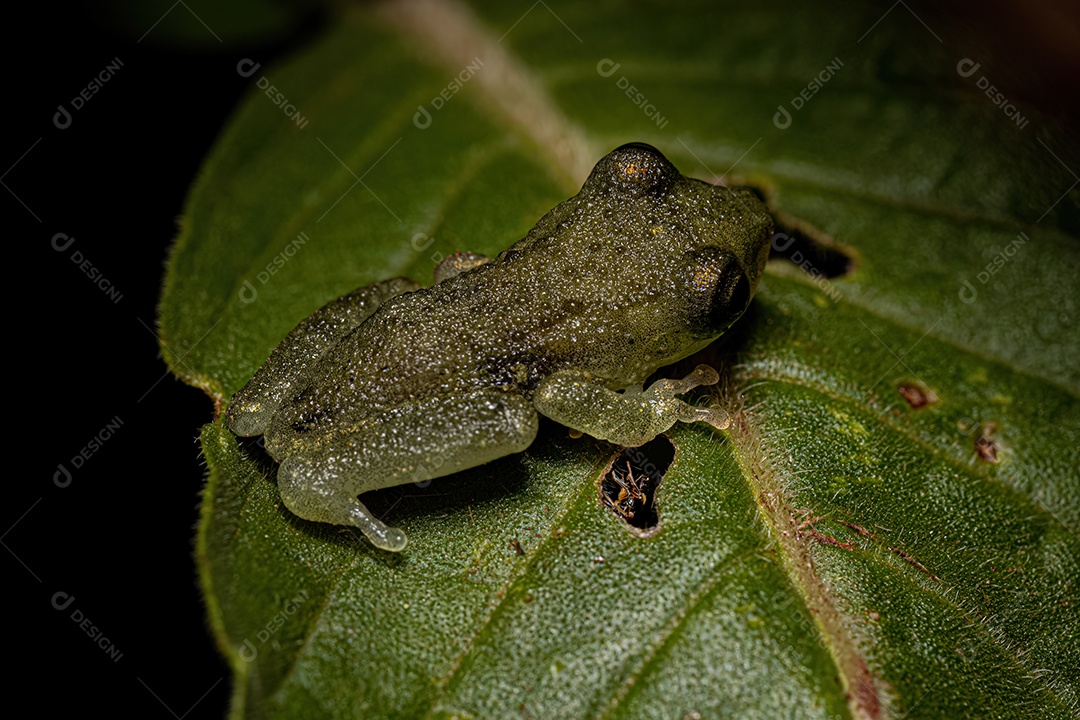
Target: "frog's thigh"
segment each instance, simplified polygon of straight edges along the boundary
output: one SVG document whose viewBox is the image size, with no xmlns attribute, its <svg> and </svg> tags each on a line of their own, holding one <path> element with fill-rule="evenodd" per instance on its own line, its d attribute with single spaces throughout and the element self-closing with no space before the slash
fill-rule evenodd
<svg viewBox="0 0 1080 720">
<path fill-rule="evenodd" d="M 543 414 L 573 429 L 625 446 L 640 446 L 668 429 L 677 421 L 688 422 L 703 421 L 722 429 L 728 426 L 728 415 L 718 408 L 693 406 L 675 397 L 700 385 L 714 384 L 718 379 L 716 372 L 707 366 L 700 366 L 683 380 L 660 379 L 646 390 L 632 388 L 621 393 L 611 390 L 599 381 L 573 369 L 557 371 L 540 382 L 533 396 L 533 405 Z"/>
<path fill-rule="evenodd" d="M 319 447 L 284 459 L 278 473 L 279 492 L 286 506 L 297 516 L 310 520 L 358 527 L 377 547 L 398 552 L 405 546 L 405 535 L 399 530 L 388 527 L 369 513 L 356 496 L 367 491 L 444 476 L 527 449 L 535 437 L 539 420 L 533 406 L 521 395 L 488 389 L 454 397 L 434 398 L 371 418 L 347 433 L 337 434 Z"/>
<path fill-rule="evenodd" d="M 376 311 L 381 304 L 391 297 L 417 289 L 417 284 L 403 277 L 368 285 L 329 302 L 297 325 L 275 349 L 249 382 L 231 400 L 227 413 L 227 422 L 233 432 L 241 436 L 251 436 L 261 434 L 291 388 L 302 387 L 306 378 L 323 355 L 339 341 Z"/>
</svg>

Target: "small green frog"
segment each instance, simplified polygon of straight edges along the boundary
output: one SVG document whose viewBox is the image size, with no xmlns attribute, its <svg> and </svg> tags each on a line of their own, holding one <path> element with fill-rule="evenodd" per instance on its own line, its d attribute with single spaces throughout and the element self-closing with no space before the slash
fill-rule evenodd
<svg viewBox="0 0 1080 720">
<path fill-rule="evenodd" d="M 722 409 L 689 405 L 675 396 L 718 381 L 717 372 L 704 364 L 682 380 L 660 379 L 644 390 L 642 384 L 650 374 L 707 346 L 743 314 L 755 290 L 767 259 L 773 224 L 767 209 L 749 189 L 723 187 L 684 177 L 655 147 L 637 143 L 622 146 L 600 160 L 578 194 L 550 210 L 525 237 L 494 258 L 461 252 L 438 265 L 433 286 L 423 289 L 405 278 L 376 283 L 329 302 L 292 330 L 227 408 L 228 427 L 239 436 L 264 435 L 266 451 L 279 462 L 278 487 L 285 506 L 303 519 L 358 527 L 376 547 L 395 552 L 406 547 L 406 534 L 377 520 L 357 498 L 367 491 L 448 475 L 528 448 L 538 431 L 538 412 L 576 431 L 626 446 L 642 445 L 677 422 L 703 421 L 723 430 L 729 421 Z"/>
</svg>

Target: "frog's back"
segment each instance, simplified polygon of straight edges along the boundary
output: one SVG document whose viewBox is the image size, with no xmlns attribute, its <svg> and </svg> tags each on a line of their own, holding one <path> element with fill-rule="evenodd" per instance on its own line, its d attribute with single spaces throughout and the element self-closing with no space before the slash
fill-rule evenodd
<svg viewBox="0 0 1080 720">
<path fill-rule="evenodd" d="M 712 249 L 730 254 L 740 241 L 727 228 L 749 228 L 755 255 L 737 259 L 744 268 L 763 264 L 759 234 L 770 232 L 771 220 L 755 197 L 684 178 L 669 164 L 650 169 L 633 157 L 635 171 L 646 179 L 633 178 L 629 189 L 617 185 L 632 163 L 616 157 L 611 168 L 599 165 L 579 194 L 551 210 L 524 238 L 490 262 L 425 288 L 390 299 L 322 359 L 312 381 L 283 406 L 275 425 L 304 433 L 333 432 L 386 409 L 406 406 L 434 396 L 458 396 L 486 386 L 530 396 L 537 384 L 549 374 L 572 365 L 620 389 L 641 381 L 655 369 L 698 350 L 722 332 L 710 323 L 712 287 L 705 287 L 704 302 L 698 286 L 716 279 L 709 276 Z"/>
<path fill-rule="evenodd" d="M 325 356 L 303 397 L 322 407 L 349 397 L 348 415 L 357 416 L 430 396 L 460 394 L 482 387 L 498 387 L 527 394 L 544 375 L 570 365 L 624 364 L 609 358 L 620 354 L 618 345 L 633 334 L 633 328 L 622 317 L 634 294 L 624 285 L 621 296 L 607 290 L 601 273 L 586 271 L 589 263 L 573 269 L 531 259 L 536 256 L 512 254 L 429 287 L 390 300 Z M 650 280 L 635 281 L 643 295 Z"/>
<path fill-rule="evenodd" d="M 461 395 L 486 386 L 529 395 L 539 381 L 552 372 L 570 366 L 586 367 L 602 377 L 617 377 L 628 370 L 626 347 L 632 347 L 641 333 L 625 320 L 629 302 L 648 295 L 649 278 L 636 280 L 619 295 L 604 287 L 607 281 L 596 273 L 531 261 L 532 255 L 510 255 L 427 288 L 392 298 L 323 357 L 310 382 L 283 405 L 275 420 L 276 434 L 336 432 L 381 411 L 414 403 L 428 397 Z"/>
</svg>

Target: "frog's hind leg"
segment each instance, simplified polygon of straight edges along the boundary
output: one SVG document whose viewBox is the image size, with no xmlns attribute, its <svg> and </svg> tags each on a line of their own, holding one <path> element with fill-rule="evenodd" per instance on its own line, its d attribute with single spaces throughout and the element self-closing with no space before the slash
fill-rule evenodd
<svg viewBox="0 0 1080 720">
<path fill-rule="evenodd" d="M 304 386 L 305 381 L 324 354 L 377 310 L 380 305 L 391 297 L 418 289 L 418 284 L 404 278 L 398 278 L 369 285 L 331 301 L 297 325 L 276 348 L 248 383 L 232 397 L 226 413 L 227 424 L 234 433 L 241 436 L 252 436 L 262 434 L 276 410 L 280 407 L 288 392 Z"/>
<path fill-rule="evenodd" d="M 279 493 L 291 512 L 308 520 L 358 527 L 377 548 L 400 552 L 407 542 L 404 532 L 381 523 L 356 497 L 363 492 L 444 476 L 527 449 L 535 437 L 539 421 L 535 410 L 523 396 L 490 388 L 452 397 L 436 397 L 410 406 L 388 410 L 322 440 L 318 446 L 284 459 L 278 473 Z"/>
</svg>

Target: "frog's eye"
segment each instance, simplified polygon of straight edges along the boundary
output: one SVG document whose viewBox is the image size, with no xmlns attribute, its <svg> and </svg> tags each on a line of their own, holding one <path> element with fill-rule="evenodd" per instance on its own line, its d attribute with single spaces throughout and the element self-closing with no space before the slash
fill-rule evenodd
<svg viewBox="0 0 1080 720">
<path fill-rule="evenodd" d="M 751 288 L 745 272 L 733 254 L 713 247 L 689 253 L 691 259 L 689 284 L 690 296 L 690 322 L 705 335 L 719 335 L 738 319 L 745 311 L 751 299 Z"/>
<path fill-rule="evenodd" d="M 645 143 L 629 143 L 615 149 L 598 162 L 586 183 L 586 187 L 595 191 L 608 192 L 615 190 L 627 191 L 635 195 L 640 194 L 661 195 L 667 193 L 681 176 L 678 171 L 659 150 Z"/>
</svg>

